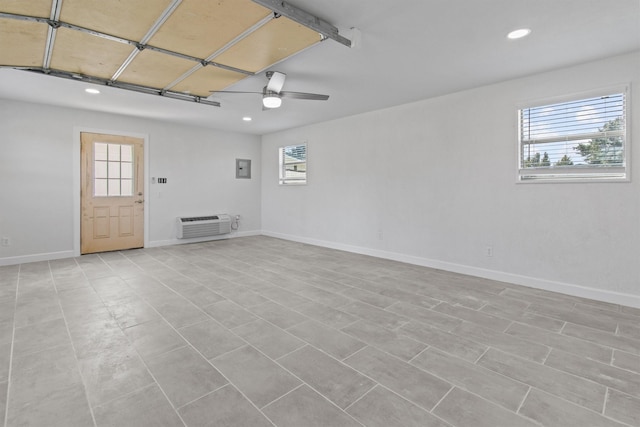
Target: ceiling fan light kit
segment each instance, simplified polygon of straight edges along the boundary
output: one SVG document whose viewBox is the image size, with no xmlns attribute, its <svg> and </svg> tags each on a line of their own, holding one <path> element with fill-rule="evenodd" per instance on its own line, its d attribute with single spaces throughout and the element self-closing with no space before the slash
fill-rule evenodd
<svg viewBox="0 0 640 427">
<path fill-rule="evenodd" d="M 282 91 L 285 82 L 286 74 L 276 71 L 270 71 L 272 70 L 266 72 L 266 76 L 269 80 L 262 92 L 240 91 L 212 91 L 212 93 L 225 93 L 262 94 L 263 98 L 263 109 L 272 109 L 281 107 L 283 97 L 295 99 L 318 100 L 324 101 L 329 99 L 329 95 L 325 95 L 312 93 L 300 92 Z"/>
<path fill-rule="evenodd" d="M 263 95 L 263 106 L 266 108 L 277 108 L 281 106 L 282 102 L 280 95 L 274 92 L 270 91 L 269 91 Z"/>
</svg>

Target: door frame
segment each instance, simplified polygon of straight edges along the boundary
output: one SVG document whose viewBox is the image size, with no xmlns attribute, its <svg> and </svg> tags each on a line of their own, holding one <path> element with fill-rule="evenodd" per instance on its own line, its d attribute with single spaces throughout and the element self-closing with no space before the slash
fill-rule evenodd
<svg viewBox="0 0 640 427">
<path fill-rule="evenodd" d="M 73 252 L 75 257 L 81 256 L 81 153 L 81 143 L 80 136 L 82 132 L 104 134 L 132 137 L 143 139 L 144 153 L 143 165 L 144 169 L 143 179 L 144 181 L 144 212 L 143 216 L 144 222 L 144 247 L 149 247 L 149 220 L 150 216 L 149 207 L 149 199 L 150 195 L 149 186 L 149 135 L 145 134 L 97 128 L 83 127 L 73 127 L 73 169 L 73 228 L 74 232 L 73 243 Z"/>
</svg>

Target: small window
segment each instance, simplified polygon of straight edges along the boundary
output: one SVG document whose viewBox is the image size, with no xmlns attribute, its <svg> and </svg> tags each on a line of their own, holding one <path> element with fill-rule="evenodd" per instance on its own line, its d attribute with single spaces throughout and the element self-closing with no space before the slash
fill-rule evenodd
<svg viewBox="0 0 640 427">
<path fill-rule="evenodd" d="M 533 106 L 519 110 L 519 181 L 545 181 L 626 180 L 628 176 L 628 147 L 626 90 L 618 90 L 587 97 L 576 98 L 563 102 Z"/>
<path fill-rule="evenodd" d="M 307 143 L 304 144 L 281 147 L 279 149 L 279 185 L 294 184 L 306 184 L 307 176 Z"/>
<path fill-rule="evenodd" d="M 110 197 L 133 196 L 133 145 L 117 144 L 96 142 L 94 145 L 94 197 Z"/>
</svg>

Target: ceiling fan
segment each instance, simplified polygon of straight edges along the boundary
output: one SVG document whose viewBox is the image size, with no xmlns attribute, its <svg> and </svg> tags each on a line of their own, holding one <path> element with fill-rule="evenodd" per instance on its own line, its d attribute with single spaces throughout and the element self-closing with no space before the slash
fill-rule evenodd
<svg viewBox="0 0 640 427">
<path fill-rule="evenodd" d="M 304 99 L 311 100 L 327 100 L 329 95 L 299 92 L 282 91 L 286 76 L 286 74 L 276 71 L 267 71 L 266 75 L 269 80 L 262 92 L 232 91 L 212 91 L 212 93 L 240 93 L 263 94 L 263 109 L 272 109 L 280 107 L 282 102 L 282 98 Z"/>
</svg>

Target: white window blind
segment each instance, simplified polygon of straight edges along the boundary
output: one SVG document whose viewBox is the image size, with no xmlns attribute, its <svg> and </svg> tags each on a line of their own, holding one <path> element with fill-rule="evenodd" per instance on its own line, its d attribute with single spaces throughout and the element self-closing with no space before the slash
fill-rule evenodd
<svg viewBox="0 0 640 427">
<path fill-rule="evenodd" d="M 571 100 L 565 102 L 533 106 L 519 110 L 520 155 L 519 162 L 519 177 L 520 181 L 537 180 L 623 179 L 627 177 L 627 166 L 626 91 L 622 90 L 601 95 Z"/>
<path fill-rule="evenodd" d="M 296 145 L 281 147 L 279 149 L 279 184 L 306 184 L 307 174 L 307 144 L 299 144 L 301 145 Z"/>
</svg>

